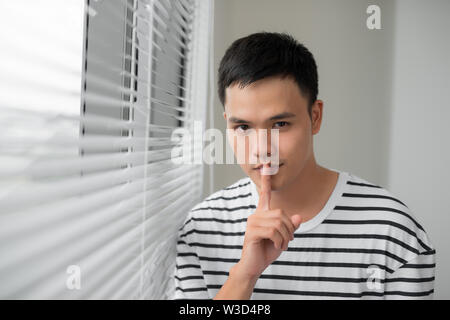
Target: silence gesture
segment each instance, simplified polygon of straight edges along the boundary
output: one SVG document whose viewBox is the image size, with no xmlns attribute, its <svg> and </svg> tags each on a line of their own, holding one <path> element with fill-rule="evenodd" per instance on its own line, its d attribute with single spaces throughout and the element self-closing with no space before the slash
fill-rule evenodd
<svg viewBox="0 0 450 320">
<path fill-rule="evenodd" d="M 291 217 L 284 213 L 282 209 L 271 209 L 270 203 L 271 193 L 271 175 L 264 174 L 269 165 L 265 165 L 261 173 L 261 185 L 258 205 L 254 213 L 248 217 L 242 253 L 241 258 L 238 264 L 241 271 L 247 276 L 253 278 L 258 278 L 261 274 L 272 262 L 278 258 L 282 251 L 287 250 L 289 242 L 294 239 L 293 234 L 301 223 L 301 215 L 295 215 Z"/>
</svg>

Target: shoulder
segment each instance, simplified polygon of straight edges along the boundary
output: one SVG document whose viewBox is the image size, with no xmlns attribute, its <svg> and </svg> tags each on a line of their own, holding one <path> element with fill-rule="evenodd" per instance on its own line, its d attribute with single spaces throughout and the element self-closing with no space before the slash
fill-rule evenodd
<svg viewBox="0 0 450 320">
<path fill-rule="evenodd" d="M 375 207 L 380 206 L 396 210 L 410 211 L 406 203 L 397 196 L 382 186 L 376 184 L 362 178 L 354 174 L 349 173 L 343 196 L 347 201 L 343 202 L 357 206 L 373 206 Z M 412 219 L 413 214 L 409 214 Z"/>
<path fill-rule="evenodd" d="M 253 204 L 252 189 L 252 182 L 249 177 L 245 177 L 211 194 L 191 208 L 188 213 L 183 226 L 187 224 L 193 224 L 197 221 L 205 222 L 205 223 L 233 217 L 238 218 L 247 214 L 249 210 L 253 210 L 257 207 Z"/>
<path fill-rule="evenodd" d="M 248 176 L 244 178 L 240 179 L 230 185 L 225 187 L 220 190 L 215 192 L 207 197 L 202 201 L 195 206 L 191 211 L 195 212 L 198 211 L 207 210 L 211 211 L 218 210 L 225 210 L 223 211 L 231 210 L 235 207 L 239 205 L 248 204 L 251 202 L 252 195 L 251 180 Z"/>
<path fill-rule="evenodd" d="M 396 247 L 396 254 L 402 258 L 400 260 L 408 261 L 422 254 L 434 254 L 435 250 L 433 245 L 419 218 L 407 204 L 404 200 L 399 197 L 382 186 L 373 183 L 353 174 L 349 173 L 347 182 L 340 205 L 336 208 L 345 212 L 352 213 L 352 217 L 358 216 L 357 220 L 363 220 L 367 227 L 384 237 L 392 240 L 401 246 Z"/>
</svg>

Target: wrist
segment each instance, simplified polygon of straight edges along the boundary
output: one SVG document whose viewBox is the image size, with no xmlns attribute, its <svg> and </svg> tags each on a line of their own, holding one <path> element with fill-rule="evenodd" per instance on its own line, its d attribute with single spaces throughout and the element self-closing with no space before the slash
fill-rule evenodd
<svg viewBox="0 0 450 320">
<path fill-rule="evenodd" d="M 245 270 L 239 263 L 233 266 L 232 266 L 229 272 L 229 276 L 227 280 L 220 290 L 214 298 L 214 300 L 222 300 L 226 299 L 239 300 L 243 299 L 246 300 L 251 298 L 254 287 L 258 278 L 259 277 L 253 277 L 243 272 Z"/>
<path fill-rule="evenodd" d="M 254 286 L 259 278 L 260 274 L 251 274 L 246 271 L 244 266 L 239 262 L 233 266 L 230 270 L 229 276 L 238 282 L 244 284 L 248 286 L 254 287 Z"/>
</svg>

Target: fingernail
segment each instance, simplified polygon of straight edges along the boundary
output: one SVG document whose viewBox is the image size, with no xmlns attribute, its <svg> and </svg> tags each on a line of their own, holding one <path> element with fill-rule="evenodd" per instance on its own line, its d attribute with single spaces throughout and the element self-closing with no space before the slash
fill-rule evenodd
<svg viewBox="0 0 450 320">
<path fill-rule="evenodd" d="M 270 175 L 271 171 L 270 167 L 266 166 L 263 166 L 261 170 L 261 174 L 266 175 Z"/>
</svg>

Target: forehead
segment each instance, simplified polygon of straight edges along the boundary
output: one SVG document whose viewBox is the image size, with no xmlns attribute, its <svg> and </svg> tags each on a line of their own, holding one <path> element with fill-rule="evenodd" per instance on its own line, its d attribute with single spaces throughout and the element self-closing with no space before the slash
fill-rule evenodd
<svg viewBox="0 0 450 320">
<path fill-rule="evenodd" d="M 299 88 L 295 81 L 290 78 L 271 77 L 262 79 L 252 83 L 244 88 L 240 88 L 238 84 L 234 84 L 226 89 L 225 110 L 228 116 L 254 117 L 259 115 L 262 116 L 269 116 L 272 114 L 282 112 L 289 112 L 299 114 L 306 112 L 307 100 L 301 93 Z"/>
</svg>

